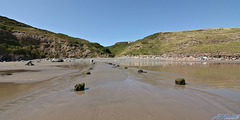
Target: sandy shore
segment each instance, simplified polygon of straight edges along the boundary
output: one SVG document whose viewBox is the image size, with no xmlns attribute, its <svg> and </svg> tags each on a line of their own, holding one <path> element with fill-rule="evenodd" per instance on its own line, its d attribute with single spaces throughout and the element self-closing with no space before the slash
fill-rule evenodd
<svg viewBox="0 0 240 120">
<path fill-rule="evenodd" d="M 0 119 L 13 120 L 74 120 L 78 119 L 89 120 L 157 120 L 161 119 L 174 120 L 205 120 L 210 119 L 220 113 L 233 114 L 239 114 L 240 110 L 240 102 L 235 100 L 206 91 L 189 86 L 174 86 L 173 77 L 160 76 L 165 78 L 168 80 L 157 86 L 144 81 L 150 81 L 156 78 L 156 72 L 149 71 L 147 74 L 138 74 L 135 68 L 123 69 L 122 67 L 118 68 L 114 68 L 108 64 L 98 62 L 91 72 L 93 74 L 85 76 L 83 71 L 78 73 L 66 74 L 50 84 L 51 83 L 43 84 L 50 87 L 45 87 L 39 92 L 27 96 L 23 99 L 6 104 L 5 107 L 1 106 Z M 73 89 L 74 85 L 85 81 L 87 89 L 81 92 L 74 92 Z M 62 84 L 53 85 L 57 81 Z"/>
</svg>

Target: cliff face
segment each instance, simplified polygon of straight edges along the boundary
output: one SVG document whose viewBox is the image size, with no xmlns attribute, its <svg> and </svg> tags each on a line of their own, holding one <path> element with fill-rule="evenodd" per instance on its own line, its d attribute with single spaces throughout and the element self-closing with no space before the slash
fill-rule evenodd
<svg viewBox="0 0 240 120">
<path fill-rule="evenodd" d="M 66 58 L 70 58 L 75 57 L 73 58 L 92 57 L 107 57 L 107 55 L 111 53 L 106 53 L 107 49 L 102 46 L 100 46 L 101 48 L 106 50 L 106 51 L 102 50 L 102 51 L 97 49 L 94 45 L 90 45 L 96 43 L 91 43 L 86 41 L 86 44 L 83 43 L 82 44 L 80 39 L 73 42 L 70 42 L 64 39 L 58 38 L 60 37 L 45 35 L 47 34 L 37 34 L 21 32 L 13 32 L 12 35 L 14 35 L 17 39 L 23 43 L 22 46 L 32 45 L 36 45 L 38 46 L 38 50 L 42 52 L 45 55 L 43 56 L 53 57 Z M 94 49 L 95 47 L 95 51 Z"/>
<path fill-rule="evenodd" d="M 46 58 L 46 57 L 53 58 L 53 57 L 58 58 L 75 58 L 98 57 L 107 57 L 111 56 L 111 52 L 106 48 L 97 43 L 92 43 L 88 41 L 78 38 L 74 38 L 63 34 L 50 32 L 45 30 L 38 29 L 10 19 L 0 16 L 0 61 L 17 60 L 25 59 Z"/>
</svg>

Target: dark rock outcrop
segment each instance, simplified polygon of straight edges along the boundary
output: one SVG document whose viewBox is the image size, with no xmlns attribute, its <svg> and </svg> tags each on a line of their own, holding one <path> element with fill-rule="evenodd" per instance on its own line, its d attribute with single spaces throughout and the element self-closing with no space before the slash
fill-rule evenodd
<svg viewBox="0 0 240 120">
<path fill-rule="evenodd" d="M 32 66 L 33 66 L 35 65 L 31 62 L 33 61 L 30 61 L 25 64 L 25 65 Z"/>
<path fill-rule="evenodd" d="M 147 72 L 140 69 L 139 68 L 138 73 L 147 73 Z"/>
<path fill-rule="evenodd" d="M 92 73 L 90 72 L 86 72 L 86 75 L 90 75 Z"/>
<path fill-rule="evenodd" d="M 175 84 L 180 85 L 185 85 L 186 83 L 185 84 L 185 79 L 183 78 L 178 78 L 175 80 Z"/>
</svg>

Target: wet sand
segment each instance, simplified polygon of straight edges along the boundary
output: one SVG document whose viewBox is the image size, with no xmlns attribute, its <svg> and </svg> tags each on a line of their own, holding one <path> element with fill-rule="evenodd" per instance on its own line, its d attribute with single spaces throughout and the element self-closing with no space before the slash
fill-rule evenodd
<svg viewBox="0 0 240 120">
<path fill-rule="evenodd" d="M 63 62 L 65 63 L 49 62 L 43 61 L 41 62 L 32 62 L 36 65 L 32 66 L 25 66 L 26 62 L 4 62 L 6 63 L 1 62 L 0 65 L 0 82 L 4 82 L 21 83 L 26 83 L 43 81 L 54 77 L 62 75 L 67 74 L 78 71 L 77 69 L 69 69 L 62 67 L 58 67 L 60 66 L 73 64 L 74 63 Z M 10 75 L 6 75 L 6 73 L 10 73 Z"/>
<path fill-rule="evenodd" d="M 87 67 L 89 65 L 83 64 L 79 67 L 77 65 L 78 69 L 70 67 L 74 65 L 76 67 L 75 63 L 64 63 L 42 62 L 34 62 L 35 66 L 25 66 L 25 62 L 7 62 L 5 63 L 0 63 L 0 111 L 3 110 L 7 109 L 15 105 L 26 101 L 24 100 L 29 98 L 27 97 L 31 97 L 34 95 L 39 95 L 35 93 L 40 93 L 44 91 L 49 88 L 53 88 L 57 85 L 62 83 L 62 78 L 64 78 L 64 76 L 68 76 L 72 74 L 77 73 L 81 70 Z"/>
<path fill-rule="evenodd" d="M 174 83 L 174 78 L 178 77 L 178 74 L 155 71 L 148 71 L 148 73 L 138 74 L 136 68 L 132 67 L 128 69 L 118 68 L 114 68 L 110 65 L 98 62 L 91 71 L 92 75 L 84 75 L 86 69 L 82 69 L 78 72 L 65 74 L 65 75 L 41 84 L 37 84 L 36 86 L 43 86 L 39 91 L 35 86 L 32 90 L 38 92 L 25 95 L 22 99 L 6 103 L 0 107 L 0 119 L 7 120 L 73 120 L 77 119 L 90 120 L 157 120 L 161 119 L 174 120 L 201 120 L 210 119 L 220 113 L 233 114 L 240 114 L 240 96 L 238 91 L 232 91 L 230 92 L 226 89 L 203 88 L 203 89 L 197 85 L 191 85 L 191 81 L 187 86 L 176 86 Z M 74 84 L 84 82 L 86 83 L 86 91 L 74 92 L 73 90 Z M 230 93 L 230 95 L 224 95 Z"/>
</svg>

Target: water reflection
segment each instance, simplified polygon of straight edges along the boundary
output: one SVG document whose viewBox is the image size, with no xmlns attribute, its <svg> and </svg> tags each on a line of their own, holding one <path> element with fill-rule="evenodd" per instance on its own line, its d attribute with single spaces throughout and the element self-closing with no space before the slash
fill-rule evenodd
<svg viewBox="0 0 240 120">
<path fill-rule="evenodd" d="M 90 66 L 90 64 L 74 63 L 70 64 L 64 65 L 57 65 L 57 67 L 60 67 L 74 69 L 81 69 L 81 70 L 85 68 Z"/>
<path fill-rule="evenodd" d="M 35 85 L 35 83 L 18 84 L 15 83 L 0 83 L 0 101 L 7 100 L 24 91 L 29 89 Z M 0 104 L 1 106 L 1 101 Z"/>
<path fill-rule="evenodd" d="M 185 87 L 185 85 L 175 85 L 174 87 L 178 89 L 184 89 Z M 187 85 L 187 84 L 186 83 L 186 85 Z"/>
<path fill-rule="evenodd" d="M 85 94 L 85 91 L 76 91 L 74 92 L 78 95 L 82 95 Z"/>
<path fill-rule="evenodd" d="M 84 88 L 84 90 L 82 91 L 74 91 L 76 94 L 81 95 L 85 94 L 85 91 L 89 90 L 89 88 Z"/>
<path fill-rule="evenodd" d="M 14 73 L 29 72 L 39 72 L 39 70 L 26 70 L 22 69 L 19 69 L 15 70 L 10 70 L 0 71 L 0 76 L 5 76 L 12 75 Z"/>
</svg>

